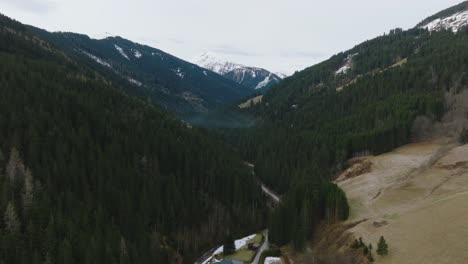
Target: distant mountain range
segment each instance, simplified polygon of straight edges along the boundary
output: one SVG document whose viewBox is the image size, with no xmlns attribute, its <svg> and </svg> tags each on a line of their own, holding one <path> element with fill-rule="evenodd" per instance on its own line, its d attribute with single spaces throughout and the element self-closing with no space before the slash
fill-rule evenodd
<svg viewBox="0 0 468 264">
<path fill-rule="evenodd" d="M 275 84 L 279 83 L 285 76 L 284 74 L 277 74 L 261 68 L 247 66 L 229 61 L 222 58 L 217 54 L 210 52 L 205 52 L 193 60 L 194 63 L 202 67 L 219 74 L 244 86 L 250 89 L 260 91 L 265 90 Z"/>
<path fill-rule="evenodd" d="M 93 39 L 85 35 L 61 32 L 52 33 L 37 28 L 33 28 L 41 37 L 67 52 L 69 56 L 77 59 L 87 64 L 101 74 L 121 85 L 129 94 L 143 97 L 182 117 L 189 117 L 216 109 L 238 101 L 250 95 L 254 92 L 245 86 L 189 62 L 183 60 L 157 49 L 119 37 L 107 37 L 103 39 Z"/>
</svg>

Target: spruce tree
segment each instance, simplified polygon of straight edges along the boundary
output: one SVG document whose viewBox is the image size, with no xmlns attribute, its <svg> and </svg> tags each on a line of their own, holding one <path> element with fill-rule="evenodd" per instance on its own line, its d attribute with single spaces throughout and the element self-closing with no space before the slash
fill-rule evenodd
<svg viewBox="0 0 468 264">
<path fill-rule="evenodd" d="M 377 251 L 378 255 L 383 256 L 388 254 L 388 245 L 385 240 L 383 236 L 381 236 L 379 240 L 378 245 Z"/>
</svg>

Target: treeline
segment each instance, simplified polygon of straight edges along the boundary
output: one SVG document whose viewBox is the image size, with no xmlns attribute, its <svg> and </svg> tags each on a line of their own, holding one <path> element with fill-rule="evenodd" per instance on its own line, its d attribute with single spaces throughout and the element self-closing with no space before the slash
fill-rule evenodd
<svg viewBox="0 0 468 264">
<path fill-rule="evenodd" d="M 204 251 L 222 242 L 227 232 L 237 235 L 259 229 L 265 217 L 264 202 L 260 188 L 237 154 L 231 151 L 218 140 L 208 136 L 205 131 L 193 129 L 151 105 L 125 95 L 114 85 L 82 64 L 76 62 L 14 21 L 0 16 L 0 138 L 0 147 L 4 155 L 0 162 L 0 182 L 2 190 L 0 197 L 0 263 L 167 263 L 181 261 L 191 263 Z"/>
</svg>

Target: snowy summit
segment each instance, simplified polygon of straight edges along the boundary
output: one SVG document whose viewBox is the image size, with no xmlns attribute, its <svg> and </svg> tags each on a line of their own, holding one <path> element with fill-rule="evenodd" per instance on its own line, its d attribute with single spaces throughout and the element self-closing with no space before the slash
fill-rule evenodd
<svg viewBox="0 0 468 264">
<path fill-rule="evenodd" d="M 206 52 L 192 60 L 194 63 L 204 68 L 223 76 L 247 87 L 255 90 L 266 89 L 275 84 L 279 83 L 283 78 L 267 70 L 260 68 L 247 66 L 229 61 L 224 59 L 212 52 Z"/>
</svg>

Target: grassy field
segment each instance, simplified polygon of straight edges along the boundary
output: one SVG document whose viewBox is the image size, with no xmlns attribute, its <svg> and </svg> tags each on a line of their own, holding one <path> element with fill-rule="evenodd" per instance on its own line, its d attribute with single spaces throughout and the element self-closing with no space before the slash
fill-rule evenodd
<svg viewBox="0 0 468 264">
<path fill-rule="evenodd" d="M 232 259 L 239 260 L 245 262 L 251 262 L 254 257 L 256 253 L 256 251 L 249 250 L 248 248 L 248 244 L 251 243 L 261 243 L 264 236 L 260 233 L 258 233 L 255 237 L 248 241 L 249 242 L 234 253 L 234 254 L 226 256 L 220 256 L 220 258 L 225 259 Z"/>
<path fill-rule="evenodd" d="M 425 142 L 427 143 L 411 144 L 382 155 L 366 158 L 373 164 L 370 172 L 339 182 L 340 187 L 346 192 L 351 206 L 351 214 L 349 222 L 365 220 L 350 230 L 357 237 L 361 237 L 368 243 L 376 245 L 379 237 L 383 235 L 389 244 L 389 255 L 381 258 L 374 253 L 377 263 L 468 263 L 468 252 L 465 247 L 468 243 L 468 208 L 466 204 L 468 200 L 468 145 L 459 147 L 441 142 Z"/>
</svg>

